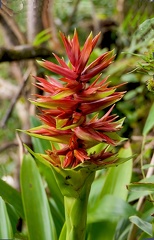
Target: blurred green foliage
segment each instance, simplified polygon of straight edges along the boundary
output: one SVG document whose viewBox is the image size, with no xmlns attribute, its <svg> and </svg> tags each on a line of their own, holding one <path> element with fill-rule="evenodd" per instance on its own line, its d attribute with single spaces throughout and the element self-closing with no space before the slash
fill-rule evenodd
<svg viewBox="0 0 154 240">
<path fill-rule="evenodd" d="M 150 237 L 152 231 L 149 227 L 153 222 L 152 215 L 154 211 L 153 202 L 153 184 L 154 180 L 153 176 L 146 178 L 147 173 L 151 166 L 150 163 L 152 159 L 154 146 L 153 111 L 154 94 L 153 93 L 154 81 L 153 77 L 154 73 L 154 16 L 153 11 L 154 7 L 154 3 L 147 0 L 136 0 L 125 1 L 125 6 L 123 10 L 123 21 L 118 21 L 119 13 L 117 9 L 117 1 L 97 0 L 90 1 L 84 0 L 79 1 L 67 0 L 55 0 L 53 12 L 55 25 L 57 29 L 70 34 L 77 28 L 81 43 L 83 42 L 91 30 L 94 29 L 94 19 L 101 21 L 108 19 L 113 19 L 117 24 L 114 28 L 116 35 L 115 41 L 111 45 L 117 55 L 115 61 L 107 70 L 103 72 L 102 77 L 110 75 L 109 81 L 111 85 L 127 83 L 119 88 L 126 92 L 124 98 L 117 104 L 114 110 L 121 117 L 126 117 L 123 129 L 121 131 L 121 135 L 128 138 L 130 141 L 132 152 L 136 154 L 133 163 L 126 163 L 117 168 L 111 169 L 108 171 L 99 171 L 94 182 L 90 196 L 87 235 L 87 240 L 102 240 L 102 233 L 105 240 L 126 240 L 130 232 L 134 222 L 138 227 L 136 233 L 140 240 Z M 36 161 L 40 172 L 36 175 L 45 185 L 51 213 L 50 217 L 54 218 L 58 237 L 64 222 L 64 217 L 63 200 L 52 173 Z M 18 207 L 13 205 L 11 201 L 15 202 L 19 202 L 19 206 L 22 210 L 21 195 L 16 192 L 13 197 L 8 196 L 6 190 L 6 197 L 1 191 L 0 195 L 4 200 L 0 199 L 0 210 L 3 210 L 3 223 L 7 221 L 6 225 L 9 236 L 12 232 L 8 218 L 9 216 L 13 231 L 18 239 L 27 239 L 27 229 L 24 225 L 22 233 L 16 230 L 16 225 L 20 217 L 24 218 L 21 213 L 17 211 Z M 15 140 L 16 128 L 23 128 L 15 108 L 5 128 L 0 130 L 0 147 L 4 144 Z M 2 178 L 15 175 L 16 163 L 14 156 L 7 150 L 0 153 L 0 177 Z M 15 9 L 14 17 L 17 21 L 22 31 L 26 34 L 26 14 L 27 4 L 26 0 L 22 1 L 23 5 L 23 10 L 20 4 L 17 9 L 17 0 L 14 2 L 9 1 L 9 7 Z M 10 74 L 9 69 L 9 64 L 0 64 L 0 77 L 6 80 L 17 84 Z M 0 121 L 1 121 L 10 105 L 10 100 L 2 100 L 0 97 Z M 47 31 L 37 35 L 34 42 L 37 46 L 43 42 L 51 42 Z M 32 143 L 35 150 L 43 151 L 46 143 L 32 139 Z M 142 211 L 136 211 L 137 202 L 140 197 L 146 197 L 147 200 L 143 205 Z M 108 49 L 97 46 L 92 55 L 92 59 L 97 57 Z M 140 182 L 129 186 L 129 192 L 125 190 L 127 185 L 131 182 Z M 39 69 L 39 74 L 49 74 L 43 69 Z M 4 42 L 3 35 L 0 30 L 1 46 Z M 121 198 L 118 193 L 120 188 L 125 197 Z M 33 118 L 32 125 L 37 125 L 37 120 Z M 103 32 L 105 27 L 101 25 L 98 29 Z M 17 155 L 17 152 L 11 148 L 11 152 Z M 0 188 L 1 190 L 4 182 L 0 182 Z M 148 196 L 149 192 L 152 197 L 150 201 Z M 22 201 L 24 202 L 26 198 L 22 195 Z M 26 166 L 26 171 L 29 171 L 29 166 Z M 43 197 L 46 202 L 46 197 L 43 192 Z M 149 185 L 143 184 L 147 182 L 151 183 Z M 40 182 L 40 188 L 44 190 Z M 76 10 L 74 13 L 75 3 L 76 5 Z M 34 164 L 31 168 L 36 168 Z M 145 175 L 143 179 L 143 170 Z M 39 176 L 41 172 L 41 180 Z M 35 220 L 35 216 L 31 218 Z M 0 234 L 4 236 L 2 231 Z M 25 181 L 25 175 L 23 181 Z"/>
</svg>

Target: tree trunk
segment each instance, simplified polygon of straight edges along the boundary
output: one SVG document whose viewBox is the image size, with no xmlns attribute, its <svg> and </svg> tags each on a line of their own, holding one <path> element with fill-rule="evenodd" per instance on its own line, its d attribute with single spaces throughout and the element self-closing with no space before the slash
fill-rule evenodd
<svg viewBox="0 0 154 240">
<path fill-rule="evenodd" d="M 42 13 L 42 8 L 43 10 L 45 0 L 28 0 L 27 3 L 27 35 L 28 43 L 32 43 L 36 35 L 43 30 Z"/>
</svg>

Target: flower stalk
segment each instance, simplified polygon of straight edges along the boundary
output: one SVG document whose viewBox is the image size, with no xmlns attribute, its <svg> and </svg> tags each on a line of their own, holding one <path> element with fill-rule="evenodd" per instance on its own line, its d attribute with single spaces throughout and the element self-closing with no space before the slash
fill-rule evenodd
<svg viewBox="0 0 154 240">
<path fill-rule="evenodd" d="M 87 217 L 87 208 L 89 195 L 92 183 L 94 179 L 95 175 L 95 171 L 92 170 L 87 168 L 68 170 L 64 169 L 60 169 L 56 167 L 52 167 L 55 177 L 64 197 L 65 218 L 66 224 L 66 239 L 69 240 L 84 240 L 85 238 L 86 229 Z"/>
<path fill-rule="evenodd" d="M 76 198 L 64 197 L 65 215 L 67 229 L 66 232 L 66 239 L 71 240 L 84 240 L 85 238 L 86 227 L 87 213 L 87 206 L 89 194 L 85 193 L 80 195 L 82 196 L 78 198 Z M 90 189 L 89 190 L 90 192 Z"/>
<path fill-rule="evenodd" d="M 66 239 L 71 240 L 84 240 L 85 238 L 86 229 L 87 215 L 87 208 L 88 200 L 92 182 L 93 182 L 94 178 L 94 171 L 86 180 L 86 181 L 80 192 L 79 196 L 76 198 L 65 196 L 64 198 L 65 214 L 67 230 L 66 233 Z"/>
</svg>

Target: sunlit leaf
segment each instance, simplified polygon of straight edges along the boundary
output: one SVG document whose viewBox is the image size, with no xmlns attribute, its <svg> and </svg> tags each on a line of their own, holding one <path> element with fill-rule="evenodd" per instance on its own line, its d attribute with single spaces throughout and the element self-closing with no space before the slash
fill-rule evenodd
<svg viewBox="0 0 154 240">
<path fill-rule="evenodd" d="M 88 230 L 88 240 L 96 239 L 101 240 L 105 235 L 105 239 L 109 240 L 113 238 L 116 230 L 116 226 L 120 218 L 127 218 L 132 215 L 134 211 L 136 212 L 134 208 L 124 201 L 127 197 L 128 192 L 126 188 L 127 183 L 129 183 L 131 178 L 132 168 L 132 161 L 131 159 L 127 162 L 122 164 L 116 167 L 109 169 L 106 174 L 102 173 L 99 178 L 95 180 L 92 186 L 92 190 L 90 195 L 90 199 L 88 209 L 89 209 L 88 214 L 88 220 L 92 223 L 87 225 L 89 226 Z M 121 149 L 119 153 L 119 157 L 124 158 L 126 157 L 131 158 L 132 154 L 131 149 L 129 145 L 127 145 L 127 148 Z M 95 232 L 99 232 L 98 236 Z"/>
<path fill-rule="evenodd" d="M 108 194 L 112 194 L 115 196 L 117 196 L 125 200 L 126 200 L 128 192 L 126 188 L 126 185 L 130 183 L 132 172 L 132 161 L 131 159 L 126 162 L 114 168 L 110 168 L 107 173 L 105 180 L 105 182 L 100 196 L 100 200 L 104 195 Z M 128 158 L 132 156 L 132 152 L 130 147 L 129 144 L 126 148 L 122 148 L 119 152 L 119 158 L 124 158 L 128 157 Z"/>
<path fill-rule="evenodd" d="M 135 191 L 143 191 L 154 192 L 154 183 L 148 183 L 134 182 L 136 183 L 132 183 L 127 186 L 128 190 Z"/>
<path fill-rule="evenodd" d="M 123 200 L 110 194 L 103 196 L 102 198 L 91 210 L 89 205 L 88 218 L 88 224 L 91 223 L 92 223 L 105 220 L 117 221 L 119 218 L 120 217 L 127 218 L 130 216 L 135 214 L 136 212 L 136 210 L 126 202 Z"/>
<path fill-rule="evenodd" d="M 151 194 L 151 190 L 145 190 L 145 189 L 142 191 L 138 190 L 140 191 L 137 190 L 136 192 L 136 188 L 138 188 L 138 185 L 133 187 L 133 182 L 132 185 L 131 184 L 127 186 L 127 187 L 129 191 L 128 202 L 129 202 L 139 199 L 141 197 L 146 196 L 150 194 Z M 140 183 L 150 183 L 154 182 L 154 176 L 150 176 L 149 178 L 142 179 L 141 181 L 137 182 L 137 184 Z"/>
<path fill-rule="evenodd" d="M 89 224 L 88 229 L 87 236 L 87 240 L 109 240 L 114 239 L 115 232 L 116 228 L 116 225 L 117 223 L 113 221 L 111 225 L 111 222 L 109 221 L 103 221 L 101 222 L 95 222 L 91 224 Z"/>
<path fill-rule="evenodd" d="M 30 154 L 26 154 L 25 156 L 24 154 L 23 162 L 21 168 L 21 189 L 24 208 L 27 225 L 28 229 L 29 237 L 30 240 L 36 239 L 34 240 L 41 240 L 39 239 L 48 240 L 55 240 L 57 239 L 55 229 L 49 206 L 43 185 L 38 169 L 34 160 Z"/>
<path fill-rule="evenodd" d="M 24 218 L 24 215 L 22 202 L 21 197 L 19 192 L 4 181 L 0 179 L 0 195 L 4 200 L 5 201 L 14 207 L 20 217 Z"/>
<path fill-rule="evenodd" d="M 154 127 L 154 102 L 150 110 L 145 124 L 143 130 L 143 136 L 146 136 L 150 130 Z"/>
<path fill-rule="evenodd" d="M 153 236 L 152 233 L 152 224 L 148 223 L 149 222 L 144 221 L 140 218 L 137 216 L 132 216 L 128 219 L 130 219 L 130 221 L 143 231 L 147 233 L 148 235 Z"/>
<path fill-rule="evenodd" d="M 129 50 L 129 52 L 136 52 L 134 51 L 140 48 L 144 48 L 144 47 L 153 43 L 154 33 L 153 28 L 154 18 L 153 18 L 145 20 L 143 23 L 141 23 L 136 31 L 133 35 L 131 39 L 132 39 Z"/>
<path fill-rule="evenodd" d="M 46 29 L 37 34 L 33 41 L 33 45 L 36 46 L 38 46 L 43 43 L 47 41 L 51 38 L 51 29 Z"/>
<path fill-rule="evenodd" d="M 153 169 L 154 165 L 152 164 L 146 164 L 142 166 L 142 169 L 148 169 L 152 167 Z"/>
<path fill-rule="evenodd" d="M 66 239 L 66 222 L 65 222 L 62 229 L 59 239 L 59 240 L 63 240 Z"/>
<path fill-rule="evenodd" d="M 55 197 L 51 198 L 50 197 L 49 202 L 50 208 L 54 221 L 57 234 L 57 236 L 59 236 L 61 231 L 63 227 L 64 221 L 65 223 L 64 209 L 61 210 L 61 205 L 60 207 L 57 203 L 56 205 L 55 198 Z"/>
<path fill-rule="evenodd" d="M 5 203 L 1 197 L 0 198 L 0 239 L 13 239 L 13 234 L 11 225 L 9 217 L 7 211 Z"/>
<path fill-rule="evenodd" d="M 18 214 L 17 212 L 13 206 L 7 203 L 5 203 L 6 205 L 7 210 L 10 221 L 12 228 L 13 234 L 16 234 L 17 232 L 17 226 L 19 226 L 22 221 L 21 217 L 20 219 Z"/>
<path fill-rule="evenodd" d="M 63 197 L 61 193 L 58 185 L 55 179 L 53 172 L 52 172 L 50 164 L 46 164 L 49 163 L 43 159 L 39 154 L 40 153 L 44 154 L 42 153 L 46 152 L 44 151 L 51 148 L 51 145 L 49 141 L 43 139 L 35 138 L 32 137 L 33 149 L 34 147 L 35 152 L 34 152 L 29 148 L 27 148 L 30 153 L 34 156 L 44 177 L 47 182 L 51 195 L 58 207 L 62 214 L 64 215 L 64 210 Z M 31 117 L 31 125 L 32 127 L 36 127 L 40 125 L 40 121 L 36 118 L 35 117 Z"/>
</svg>

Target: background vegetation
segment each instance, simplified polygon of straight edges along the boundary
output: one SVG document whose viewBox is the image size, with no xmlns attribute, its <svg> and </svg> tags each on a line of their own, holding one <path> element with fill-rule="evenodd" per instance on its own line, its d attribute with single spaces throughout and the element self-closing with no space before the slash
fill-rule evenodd
<svg viewBox="0 0 154 240">
<path fill-rule="evenodd" d="M 59 37 L 59 31 L 72 35 L 76 27 L 82 45 L 91 30 L 95 36 L 100 30 L 102 33 L 99 43 L 91 58 L 95 58 L 107 50 L 115 49 L 116 57 L 115 62 L 104 72 L 103 76 L 110 75 L 111 85 L 124 83 L 122 90 L 127 91 L 123 99 L 116 106 L 115 111 L 121 117 L 126 117 L 121 136 L 128 138 L 129 150 L 122 149 L 122 154 L 134 155 L 133 166 L 131 161 L 117 168 L 99 172 L 93 186 L 89 206 L 87 239 L 102 239 L 106 240 L 114 239 L 123 240 L 144 239 L 149 236 L 153 236 L 152 229 L 154 208 L 152 195 L 147 195 L 153 193 L 153 185 L 154 179 L 153 174 L 154 157 L 153 153 L 154 145 L 154 78 L 154 2 L 147 0 L 88 0 L 42 0 L 38 1 L 22 0 L 2 1 L 0 12 L 0 127 L 0 178 L 13 186 L 17 191 L 13 192 L 12 188 L 8 190 L 12 195 L 7 195 L 7 190 L 10 186 L 5 186 L 5 182 L 0 182 L 0 194 L 2 198 L 0 204 L 0 213 L 5 201 L 13 232 L 18 239 L 27 239 L 27 226 L 25 225 L 23 209 L 18 194 L 20 187 L 19 181 L 22 147 L 19 139 L 16 135 L 16 129 L 27 129 L 31 126 L 36 126 L 38 122 L 35 117 L 38 111 L 28 101 L 32 94 L 36 93 L 33 76 L 45 76 L 48 72 L 36 64 L 36 59 L 44 58 L 53 61 L 52 52 L 65 57 L 64 49 Z M 51 211 L 56 226 L 57 236 L 59 236 L 64 222 L 64 213 L 61 193 L 55 193 L 57 186 L 51 187 L 55 179 L 40 165 L 40 171 L 44 186 L 39 187 L 45 189 Z M 42 152 L 46 143 L 33 139 L 21 134 L 22 141 L 35 150 Z M 152 185 L 129 185 L 130 182 L 141 182 L 148 182 Z M 23 166 L 22 171 L 29 171 L 28 166 Z M 27 178 L 23 176 L 22 183 Z M 129 190 L 125 190 L 127 184 Z M 118 192 L 121 188 L 121 196 Z"/>
</svg>

